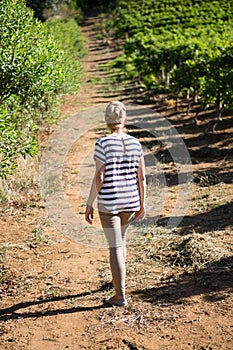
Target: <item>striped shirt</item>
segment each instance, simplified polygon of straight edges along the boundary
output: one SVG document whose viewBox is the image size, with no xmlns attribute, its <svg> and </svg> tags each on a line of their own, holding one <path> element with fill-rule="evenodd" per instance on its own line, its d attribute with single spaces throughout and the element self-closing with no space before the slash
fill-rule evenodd
<svg viewBox="0 0 233 350">
<path fill-rule="evenodd" d="M 100 191 L 98 195 L 98 206 L 100 211 L 107 211 L 116 214 L 123 211 L 130 211 L 134 212 L 140 210 L 140 199 L 139 195 L 137 171 L 139 166 L 140 159 L 143 155 L 142 147 L 139 141 L 135 138 L 126 134 L 121 138 L 115 134 L 98 139 L 95 146 L 94 159 L 97 159 L 105 165 L 105 171 L 104 180 Z"/>
</svg>

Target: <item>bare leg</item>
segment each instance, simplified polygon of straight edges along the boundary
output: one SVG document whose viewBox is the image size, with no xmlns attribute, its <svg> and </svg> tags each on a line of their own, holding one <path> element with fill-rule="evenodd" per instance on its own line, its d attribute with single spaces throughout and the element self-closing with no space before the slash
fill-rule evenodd
<svg viewBox="0 0 233 350">
<path fill-rule="evenodd" d="M 126 259 L 126 235 L 127 229 L 129 225 L 132 220 L 134 213 L 129 213 L 123 212 L 118 215 L 114 215 L 105 213 L 100 213 L 100 217 L 103 228 L 107 239 L 109 244 L 110 256 L 110 264 L 112 275 L 114 288 L 116 293 L 112 298 L 119 300 L 125 299 L 125 287 L 126 267 L 125 263 Z"/>
</svg>

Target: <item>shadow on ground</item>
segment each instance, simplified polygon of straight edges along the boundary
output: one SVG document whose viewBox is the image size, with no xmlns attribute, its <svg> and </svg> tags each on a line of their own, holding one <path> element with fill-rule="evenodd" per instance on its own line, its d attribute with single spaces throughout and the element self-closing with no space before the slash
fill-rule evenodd
<svg viewBox="0 0 233 350">
<path fill-rule="evenodd" d="M 197 295 L 202 295 L 205 300 L 209 302 L 214 302 L 226 299 L 230 296 L 233 290 L 233 257 L 227 257 L 215 262 L 213 262 L 204 268 L 192 273 L 184 273 L 180 275 L 170 276 L 157 287 L 141 289 L 142 290 L 135 290 L 132 294 L 137 296 L 144 301 L 156 304 L 184 304 L 186 298 Z"/>
<path fill-rule="evenodd" d="M 112 283 L 105 283 L 100 288 L 86 292 L 77 294 L 68 295 L 53 297 L 48 298 L 39 300 L 35 300 L 18 303 L 10 307 L 4 309 L 0 309 L 0 321 L 6 321 L 12 319 L 18 319 L 35 318 L 51 316 L 81 312 L 90 311 L 110 307 L 104 303 L 97 305 L 84 306 L 78 305 L 77 307 L 65 308 L 53 308 L 45 310 L 41 310 L 25 312 L 17 312 L 17 311 L 32 307 L 43 306 L 49 304 L 63 301 L 79 299 L 80 303 L 84 300 L 80 299 L 83 298 L 108 290 L 112 287 Z"/>
</svg>

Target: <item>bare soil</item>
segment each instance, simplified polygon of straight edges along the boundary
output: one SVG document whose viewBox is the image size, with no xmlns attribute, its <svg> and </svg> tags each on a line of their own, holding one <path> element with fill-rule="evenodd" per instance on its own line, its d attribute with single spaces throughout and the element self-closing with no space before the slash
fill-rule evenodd
<svg viewBox="0 0 233 350">
<path fill-rule="evenodd" d="M 0 289 L 0 350 L 116 349 L 179 350 L 205 350 L 232 349 L 233 306 L 232 289 L 233 285 L 232 232 L 232 115 L 226 113 L 219 122 L 214 110 L 201 111 L 199 104 L 194 104 L 188 112 L 189 101 L 179 100 L 178 110 L 171 96 L 148 96 L 141 90 L 111 84 L 111 71 L 100 70 L 102 64 L 119 54 L 113 45 L 96 39 L 94 26 L 98 18 L 90 17 L 83 22 L 83 33 L 87 39 L 90 54 L 83 61 L 85 76 L 80 93 L 76 96 L 64 97 L 63 114 L 67 117 L 84 109 L 115 99 L 141 104 L 153 109 L 169 120 L 175 127 L 185 142 L 192 160 L 194 177 L 193 190 L 188 211 L 179 226 L 174 230 L 168 229 L 166 225 L 175 202 L 177 190 L 177 171 L 168 152 L 142 133 L 131 130 L 159 159 L 166 178 L 168 191 L 165 205 L 155 225 L 148 218 L 143 225 L 133 228 L 141 233 L 128 248 L 127 278 L 128 308 L 108 308 L 101 303 L 104 297 L 112 293 L 107 249 L 99 249 L 72 241 L 60 232 L 48 219 L 44 204 L 24 189 L 19 200 L 3 205 L 0 217 L 0 256 L 1 260 Z M 84 156 L 93 149 L 95 140 L 106 130 L 94 126 L 80 138 L 67 156 L 67 162 L 64 168 L 64 192 L 77 214 L 83 217 L 84 207 L 76 179 Z M 44 146 L 52 130 L 41 130 L 39 137 Z"/>
</svg>

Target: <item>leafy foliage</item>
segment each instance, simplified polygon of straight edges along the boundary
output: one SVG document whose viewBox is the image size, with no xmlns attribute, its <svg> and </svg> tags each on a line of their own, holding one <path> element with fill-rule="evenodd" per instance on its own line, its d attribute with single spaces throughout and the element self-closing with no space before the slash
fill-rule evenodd
<svg viewBox="0 0 233 350">
<path fill-rule="evenodd" d="M 223 106 L 233 108 L 232 89 L 232 72 L 233 12 L 233 8 L 229 1 L 225 0 L 214 1 L 182 0 L 143 0 L 139 2 L 132 1 L 118 0 L 115 6 L 109 25 L 114 24 L 116 38 L 124 38 L 123 48 L 124 52 L 115 62 L 115 66 L 125 72 L 125 78 L 136 79 L 148 89 L 158 89 L 162 86 L 177 94 L 187 92 L 194 96 L 199 95 L 204 103 L 215 103 L 219 108 Z"/>
<path fill-rule="evenodd" d="M 69 57 L 73 57 L 71 58 L 78 59 L 84 57 L 87 53 L 87 49 L 85 45 L 85 41 L 82 35 L 81 30 L 77 23 L 74 19 L 52 19 L 47 21 L 47 24 L 49 31 L 53 36 L 60 47 L 65 53 Z"/>
<path fill-rule="evenodd" d="M 0 7 L 0 35 L 1 39 L 0 52 L 0 82 L 1 86 L 0 93 L 0 146 L 1 150 L 0 161 L 0 176 L 4 177 L 16 167 L 16 160 L 19 154 L 25 157 L 27 153 L 31 155 L 37 153 L 36 130 L 37 121 L 50 113 L 57 101 L 59 94 L 68 92 L 77 91 L 79 84 L 80 65 L 77 59 L 77 55 L 71 54 L 70 46 L 79 50 L 79 47 L 72 45 L 71 41 L 67 41 L 63 36 L 60 41 L 51 34 L 52 30 L 48 30 L 47 25 L 34 19 L 33 12 L 27 9 L 23 0 L 2 0 Z M 73 26 L 73 32 L 78 28 L 77 24 L 72 22 L 68 27 L 69 31 Z M 61 41 L 66 46 L 62 48 Z M 80 36 L 80 31 L 76 33 Z"/>
</svg>

